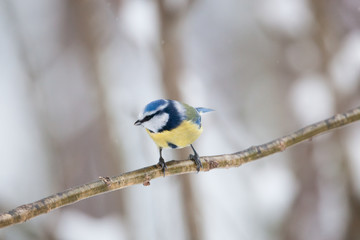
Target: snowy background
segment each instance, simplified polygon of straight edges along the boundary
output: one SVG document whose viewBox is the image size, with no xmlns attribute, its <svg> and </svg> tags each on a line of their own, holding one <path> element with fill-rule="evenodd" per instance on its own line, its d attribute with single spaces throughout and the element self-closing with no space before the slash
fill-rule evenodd
<svg viewBox="0 0 360 240">
<path fill-rule="evenodd" d="M 257 0 L 163 0 L 34 0 L 30 1 L 0 0 L 0 213 L 95 179 L 101 176 L 112 176 L 157 163 L 159 152 L 143 128 L 133 126 L 138 114 L 148 102 L 161 98 L 177 99 L 191 105 L 213 108 L 216 112 L 203 116 L 204 133 L 194 144 L 200 155 L 213 155 L 236 152 L 251 146 L 261 144 L 338 113 L 360 105 L 360 4 L 358 0 Z M 275 155 L 236 168 L 153 180 L 148 188 L 140 185 L 88 199 L 35 218 L 25 223 L 1 229 L 0 240 L 17 239 L 105 240 L 110 239 L 228 239 L 262 240 L 275 239 L 323 240 L 360 239 L 360 123 L 354 124 L 320 136 Z M 164 150 L 166 160 L 184 158 L 191 150 Z"/>
</svg>

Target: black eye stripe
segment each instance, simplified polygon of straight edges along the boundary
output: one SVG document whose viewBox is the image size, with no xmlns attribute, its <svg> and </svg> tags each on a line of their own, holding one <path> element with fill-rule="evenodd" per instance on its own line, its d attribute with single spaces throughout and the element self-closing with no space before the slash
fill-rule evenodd
<svg viewBox="0 0 360 240">
<path fill-rule="evenodd" d="M 155 116 L 155 113 L 151 115 L 149 115 L 145 117 L 141 120 L 141 123 L 148 121 Z"/>
</svg>

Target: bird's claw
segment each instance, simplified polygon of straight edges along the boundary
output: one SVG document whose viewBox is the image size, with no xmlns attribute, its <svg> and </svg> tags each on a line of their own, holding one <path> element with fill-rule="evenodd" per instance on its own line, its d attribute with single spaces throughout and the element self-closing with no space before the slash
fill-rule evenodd
<svg viewBox="0 0 360 240">
<path fill-rule="evenodd" d="M 167 166 L 163 158 L 160 158 L 158 164 L 157 165 L 161 167 L 159 168 L 161 168 L 165 178 L 165 171 L 167 168 Z"/>
<path fill-rule="evenodd" d="M 190 154 L 189 157 L 189 159 L 195 162 L 196 166 L 197 173 L 198 172 L 199 172 L 201 167 L 202 169 L 203 167 L 198 154 L 192 155 L 194 154 Z"/>
</svg>

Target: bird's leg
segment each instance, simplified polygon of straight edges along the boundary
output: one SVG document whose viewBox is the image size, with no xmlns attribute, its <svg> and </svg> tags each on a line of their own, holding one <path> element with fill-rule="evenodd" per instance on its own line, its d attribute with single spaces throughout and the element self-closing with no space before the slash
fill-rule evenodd
<svg viewBox="0 0 360 240">
<path fill-rule="evenodd" d="M 194 153 L 194 155 L 192 154 L 189 155 L 189 159 L 194 161 L 196 165 L 196 169 L 198 173 L 199 172 L 201 167 L 202 169 L 203 167 L 199 157 L 198 153 L 197 153 L 191 143 L 190 145 Z"/>
<path fill-rule="evenodd" d="M 159 150 L 160 156 L 158 164 L 161 168 L 164 174 L 164 178 L 165 176 L 165 171 L 167 168 L 166 164 L 162 156 L 162 149 L 160 146 Z"/>
</svg>

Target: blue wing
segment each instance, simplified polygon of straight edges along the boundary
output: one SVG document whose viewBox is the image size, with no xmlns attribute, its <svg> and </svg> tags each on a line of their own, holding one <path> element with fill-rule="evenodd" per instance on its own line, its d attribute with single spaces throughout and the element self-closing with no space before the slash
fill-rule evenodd
<svg viewBox="0 0 360 240">
<path fill-rule="evenodd" d="M 207 113 L 208 112 L 215 111 L 215 110 L 207 108 L 199 107 L 198 108 L 194 108 L 198 111 L 199 114 Z"/>
</svg>

